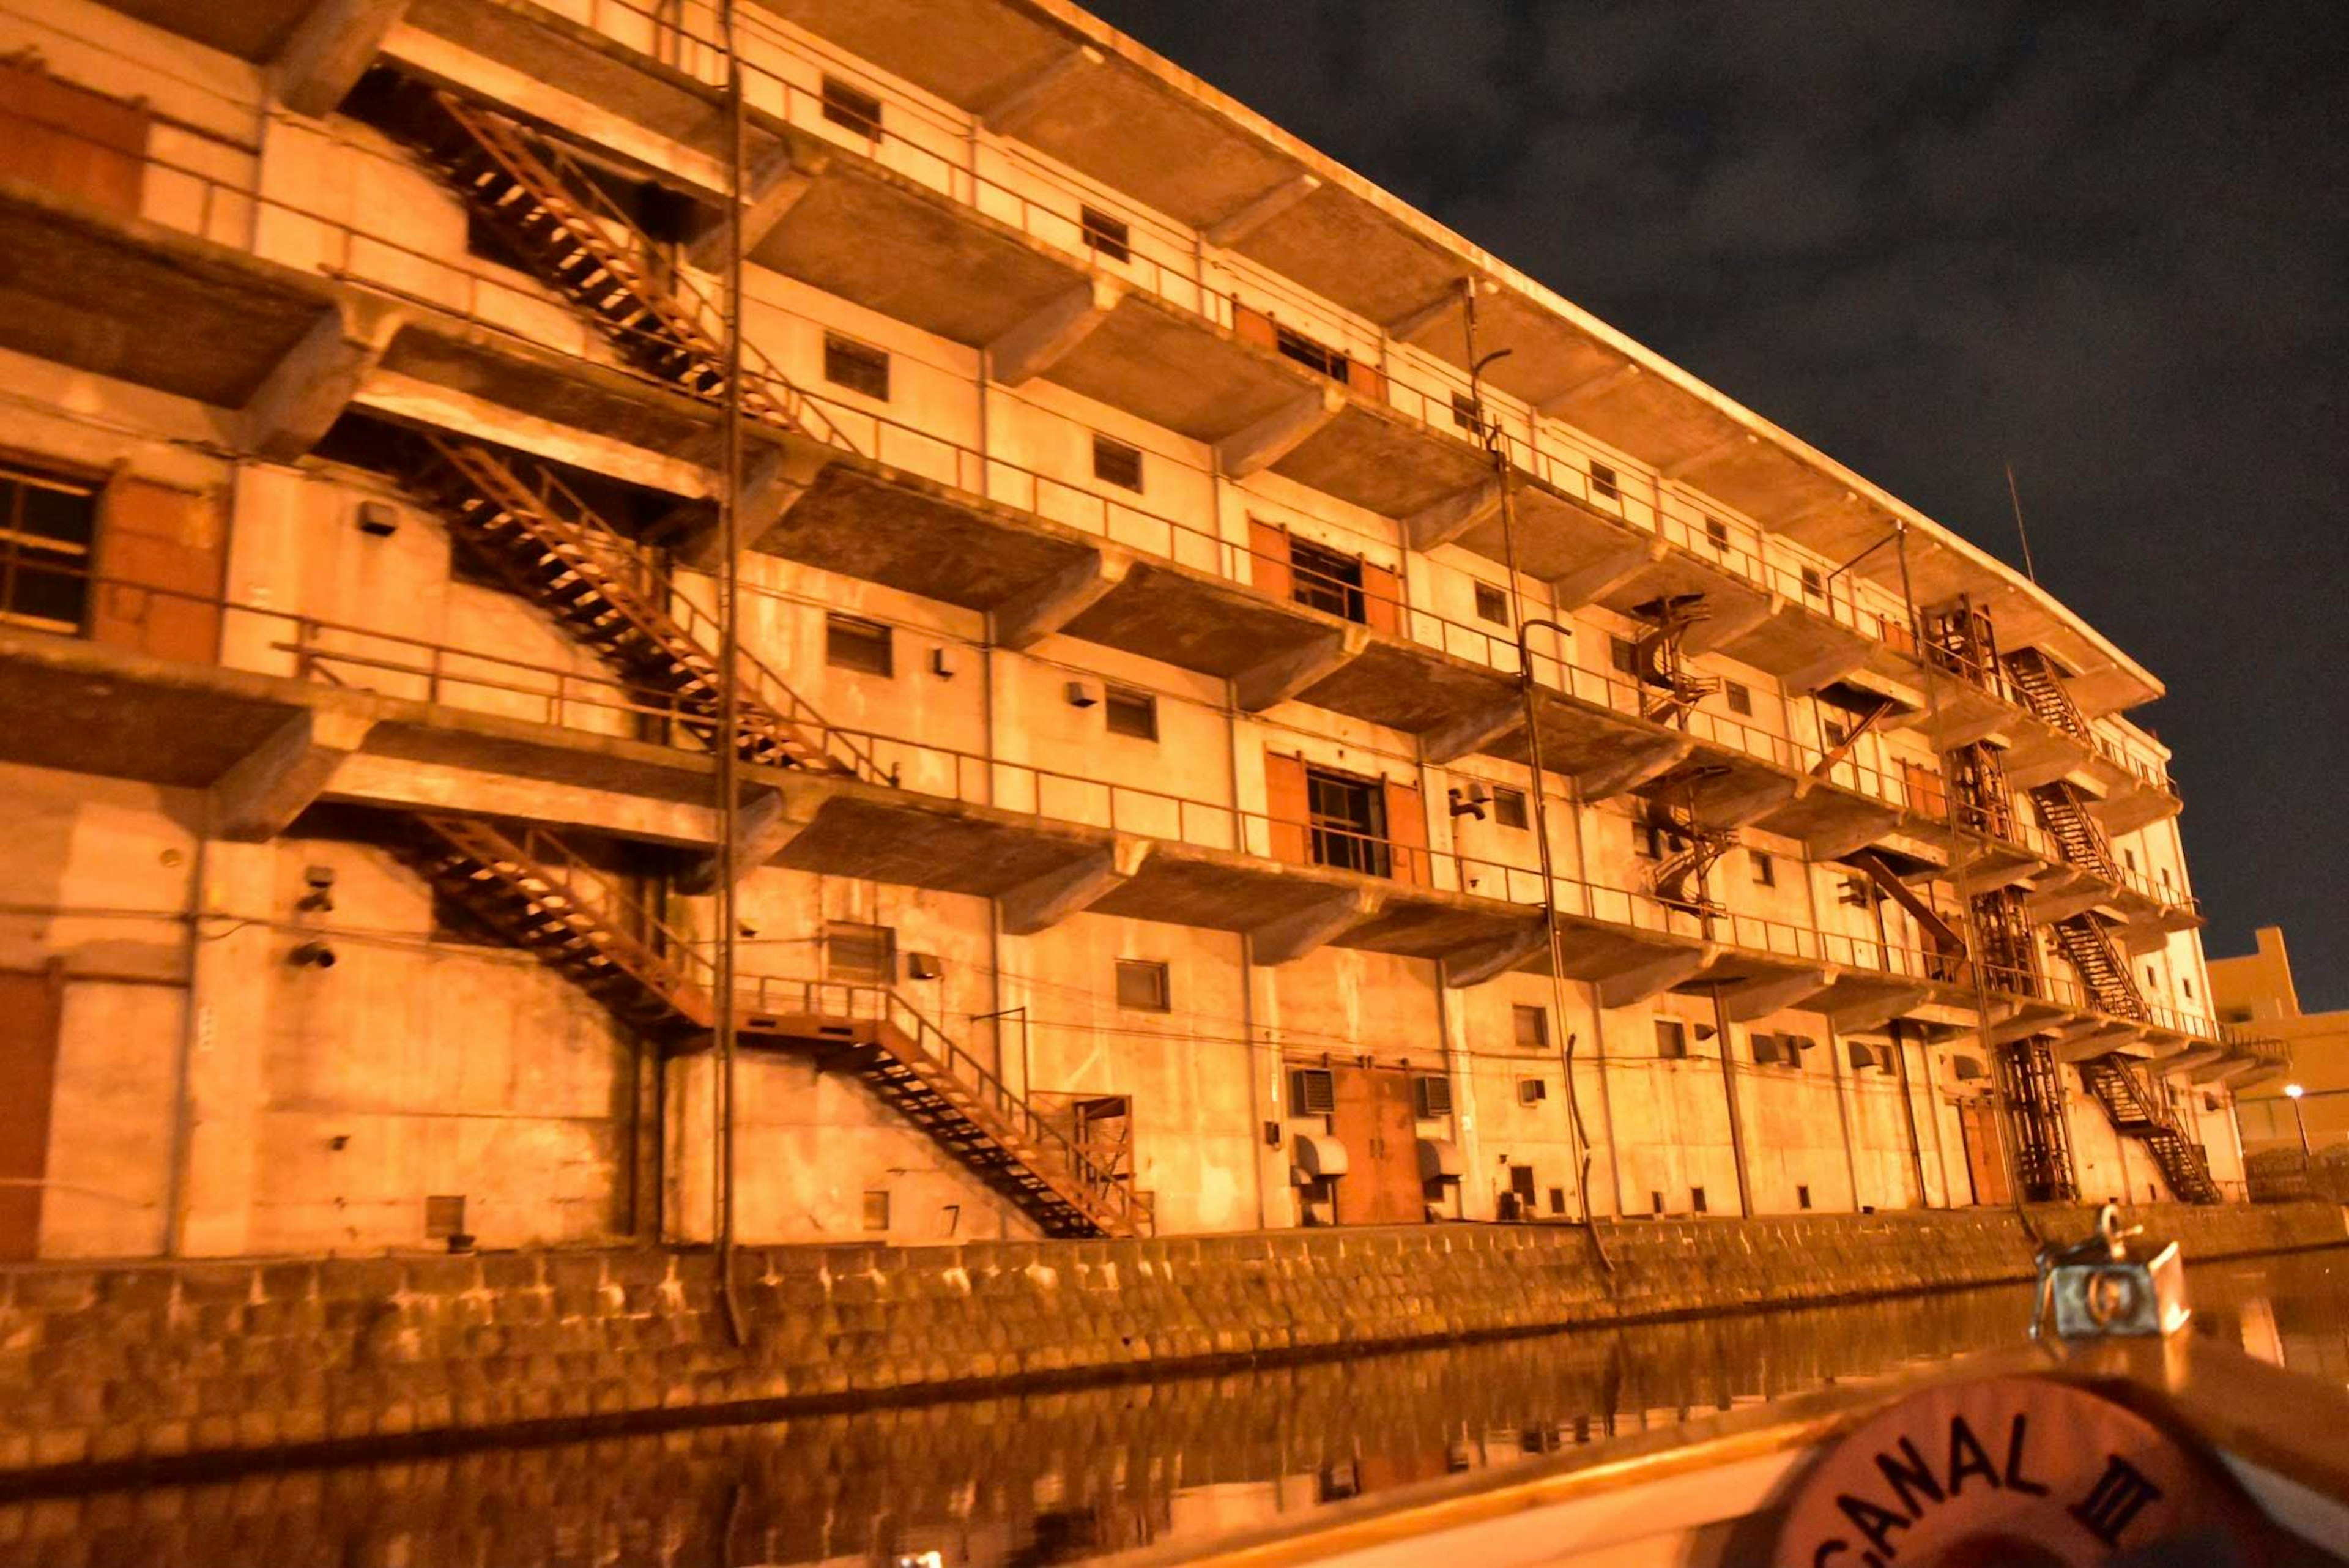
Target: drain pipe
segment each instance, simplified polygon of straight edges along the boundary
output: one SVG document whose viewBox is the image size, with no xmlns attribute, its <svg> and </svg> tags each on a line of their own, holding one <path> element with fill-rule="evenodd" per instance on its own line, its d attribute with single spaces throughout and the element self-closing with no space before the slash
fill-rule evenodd
<svg viewBox="0 0 2349 1568">
<path fill-rule="evenodd" d="M 735 1259 L 735 1156 L 737 887 L 734 848 L 738 834 L 740 696 L 738 684 L 740 513 L 744 462 L 742 434 L 743 279 L 741 211 L 747 159 L 746 109 L 737 38 L 735 0 L 724 0 L 722 13 L 730 125 L 725 300 L 727 304 L 724 492 L 721 504 L 722 566 L 719 587 L 721 727 L 717 772 L 718 794 L 716 996 L 714 1002 L 714 1231 L 723 1315 L 730 1343 L 738 1346 L 746 1341 Z"/>
<path fill-rule="evenodd" d="M 1742 1217 L 1753 1217 L 1754 1209 L 1745 1149 L 1742 1110 L 1738 1096 L 1732 1033 L 1721 984 L 1716 980 L 1710 987 L 1728 1118 L 1732 1154 Z"/>
<path fill-rule="evenodd" d="M 1471 386 L 1471 403 L 1479 435 L 1491 457 L 1502 524 L 1508 587 L 1519 659 L 1518 680 L 1526 734 L 1535 833 L 1542 883 L 1541 907 L 1547 951 L 1553 1016 L 1563 1037 L 1560 1053 L 1569 1121 L 1569 1144 L 1577 1160 L 1576 1183 L 1580 1222 L 1602 1267 L 1610 1277 L 1616 1269 L 1593 1222 L 1588 1187 L 1592 1155 L 1583 1127 L 1572 1063 L 1574 1037 L 1566 1028 L 1568 1014 L 1562 934 L 1556 904 L 1554 859 L 1539 725 L 1538 695 L 1527 635 L 1537 623 L 1565 638 L 1572 629 L 1548 618 L 1528 621 L 1514 533 L 1514 505 L 1507 455 L 1496 420 L 1487 419 L 1481 401 L 1481 373 L 1485 365 L 1511 352 L 1504 348 L 1479 358 L 1475 349 L 1476 300 L 1474 276 L 1463 278 L 1464 317 Z"/>
</svg>

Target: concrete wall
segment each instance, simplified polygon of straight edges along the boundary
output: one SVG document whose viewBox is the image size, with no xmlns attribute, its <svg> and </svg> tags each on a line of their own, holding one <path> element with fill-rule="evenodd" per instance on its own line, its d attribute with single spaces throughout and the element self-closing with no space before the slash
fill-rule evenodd
<svg viewBox="0 0 2349 1568">
<path fill-rule="evenodd" d="M 990 1242 L 903 1249 L 860 1246 L 746 1251 L 737 1258 L 747 1339 L 737 1348 L 722 1326 L 714 1255 L 652 1250 L 0 1271 L 0 1339 L 74 1350 L 0 1359 L 0 1470 L 47 1469 L 240 1450 L 298 1450 L 406 1438 L 763 1401 L 770 1415 L 824 1396 L 946 1389 L 1062 1376 L 1344 1355 L 1370 1347 L 1488 1337 L 1715 1309 L 1851 1299 L 2030 1277 L 2030 1250 L 2013 1216 L 2000 1212 L 1619 1223 L 1601 1227 L 1615 1272 L 1603 1273 L 1586 1232 L 1564 1226 L 1428 1227 L 1040 1247 Z M 2132 1213 L 2202 1259 L 2343 1242 L 2341 1209 L 2316 1203 Z M 2039 1222 L 2060 1241 L 2086 1233 L 2088 1211 L 2045 1210 Z"/>
</svg>

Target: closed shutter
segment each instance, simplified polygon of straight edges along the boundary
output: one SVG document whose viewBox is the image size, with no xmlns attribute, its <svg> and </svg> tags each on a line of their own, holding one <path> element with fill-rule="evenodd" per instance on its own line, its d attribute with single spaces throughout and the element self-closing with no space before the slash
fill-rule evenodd
<svg viewBox="0 0 2349 1568">
<path fill-rule="evenodd" d="M 1380 403 L 1387 401 L 1387 386 L 1385 375 L 1375 367 L 1350 357 L 1347 369 L 1347 382 L 1350 389 Z"/>
<path fill-rule="evenodd" d="M 33 1259 L 37 1253 L 54 1087 L 62 988 L 57 972 L 0 971 L 0 1261 L 19 1262 Z"/>
<path fill-rule="evenodd" d="M 1364 623 L 1370 629 L 1388 635 L 1401 636 L 1401 581 L 1396 573 L 1364 561 L 1361 568 L 1363 594 Z"/>
<path fill-rule="evenodd" d="M 1293 597 L 1293 576 L 1290 566 L 1289 535 L 1285 529 L 1252 517 L 1249 521 L 1250 579 L 1257 589 L 1276 599 L 1288 600 Z"/>
<path fill-rule="evenodd" d="M 218 604 L 225 550 L 220 511 L 214 498 L 119 473 L 100 495 L 95 570 L 103 581 L 92 597 L 89 635 L 97 641 L 163 658 L 209 663 L 217 659 L 221 616 Z"/>
<path fill-rule="evenodd" d="M 140 213 L 150 116 L 144 109 L 82 89 L 22 66 L 0 67 L 0 168 L 9 175 L 129 216 Z"/>
<path fill-rule="evenodd" d="M 1269 818 L 1268 851 L 1273 858 L 1294 864 L 1309 864 L 1309 801 L 1305 763 L 1300 757 L 1268 754 L 1265 758 L 1267 812 Z"/>
<path fill-rule="evenodd" d="M 1273 320 L 1265 313 L 1235 301 L 1233 306 L 1235 333 L 1244 341 L 1277 351 L 1278 335 Z"/>
<path fill-rule="evenodd" d="M 1941 776 L 1932 769 L 1912 762 L 1903 762 L 1909 807 L 1917 814 L 1932 818 L 1941 818 L 1947 815 L 1947 806 Z"/>
<path fill-rule="evenodd" d="M 1392 877 L 1398 881 L 1423 886 L 1430 882 L 1426 827 L 1421 790 L 1412 785 L 1389 780 L 1383 784 L 1387 835 L 1393 846 Z"/>
</svg>

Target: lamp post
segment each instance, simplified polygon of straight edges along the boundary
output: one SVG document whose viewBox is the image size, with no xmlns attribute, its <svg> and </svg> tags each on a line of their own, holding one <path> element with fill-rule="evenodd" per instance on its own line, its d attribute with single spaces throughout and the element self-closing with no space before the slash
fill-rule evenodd
<svg viewBox="0 0 2349 1568">
<path fill-rule="evenodd" d="M 2283 1092 L 2291 1102 L 2294 1112 L 2296 1127 L 2305 1163 L 2311 1157 L 2311 1149 L 2302 1106 L 2302 1102 L 2305 1090 L 2298 1082 L 2285 1085 Z"/>
</svg>

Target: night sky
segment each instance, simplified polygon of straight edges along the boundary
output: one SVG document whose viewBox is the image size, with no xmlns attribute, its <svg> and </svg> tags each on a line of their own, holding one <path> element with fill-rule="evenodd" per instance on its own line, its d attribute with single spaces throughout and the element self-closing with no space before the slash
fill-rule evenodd
<svg viewBox="0 0 2349 1568">
<path fill-rule="evenodd" d="M 2172 695 L 2132 714 L 2176 748 L 2189 860 L 2213 957 L 2250 950 L 2255 925 L 2286 929 L 2304 1009 L 2349 1005 L 2349 874 L 2343 847 L 2349 479 L 2349 5 L 2206 0 L 2073 7 L 2025 3 L 1856 5 L 1846 0 L 1704 0 L 1689 4 L 1541 0 L 1089 0 L 1097 14 L 2014 565 L 2022 562 L 2003 470 L 2014 466 L 2039 580 L 2165 680 Z"/>
</svg>

